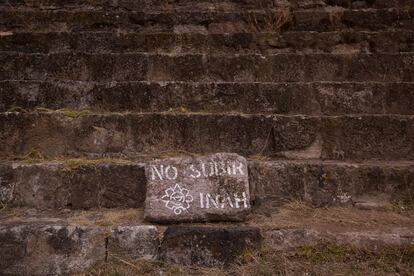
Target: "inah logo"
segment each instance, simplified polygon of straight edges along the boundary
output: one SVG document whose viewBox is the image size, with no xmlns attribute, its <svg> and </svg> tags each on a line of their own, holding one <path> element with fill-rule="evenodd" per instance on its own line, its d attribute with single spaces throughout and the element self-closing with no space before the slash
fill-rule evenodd
<svg viewBox="0 0 414 276">
<path fill-rule="evenodd" d="M 193 197 L 189 194 L 189 190 L 185 189 L 186 188 L 181 188 L 179 184 L 177 184 L 173 187 L 170 187 L 165 190 L 165 194 L 160 198 L 165 202 L 165 206 L 169 209 L 174 211 L 173 212 L 177 215 L 181 214 L 185 210 L 189 209 L 191 201 L 192 203 L 193 201 Z"/>
</svg>

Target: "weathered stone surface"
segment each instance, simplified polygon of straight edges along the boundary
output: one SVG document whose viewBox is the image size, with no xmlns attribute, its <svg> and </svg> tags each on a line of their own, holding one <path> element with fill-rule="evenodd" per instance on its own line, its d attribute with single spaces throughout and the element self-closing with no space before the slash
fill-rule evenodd
<svg viewBox="0 0 414 276">
<path fill-rule="evenodd" d="M 410 196 L 414 194 L 414 166 L 413 162 L 403 163 L 387 162 L 365 163 L 325 162 L 311 161 L 250 161 L 249 166 L 249 174 L 252 193 L 258 205 L 267 201 L 277 205 L 295 199 L 307 200 L 317 206 L 324 206 L 334 204 L 347 204 L 370 203 L 377 199 L 386 204 L 395 201 L 411 201 Z M 371 200 L 365 196 L 372 196 Z"/>
<path fill-rule="evenodd" d="M 323 206 L 335 204 L 352 204 L 358 207 L 364 206 L 369 207 L 378 202 L 386 205 L 392 202 L 411 201 L 410 195 L 414 194 L 414 162 L 365 162 L 361 163 L 316 161 L 289 161 L 285 160 L 271 161 L 256 161 L 252 160 L 248 162 L 249 172 L 250 196 L 261 210 L 266 211 L 266 204 L 279 205 L 292 200 L 306 200 L 318 206 Z M 0 166 L 0 202 L 15 205 L 27 206 L 39 209 L 65 208 L 76 209 L 84 209 L 102 207 L 140 207 L 144 206 L 147 179 L 144 172 L 144 163 L 131 163 L 117 164 L 109 163 L 82 165 L 82 169 L 73 168 L 69 172 L 65 167 L 65 163 L 56 162 L 52 163 L 48 162 L 36 164 L 23 164 L 19 162 L 3 162 Z M 108 176 L 109 172 L 113 172 L 113 177 Z M 97 183 L 103 184 L 98 187 Z"/>
<path fill-rule="evenodd" d="M 158 245 L 159 247 L 158 231 L 155 226 L 147 225 L 141 225 L 137 226 L 122 226 L 112 227 L 107 247 L 109 260 L 118 257 L 125 257 L 129 259 L 136 259 L 140 258 L 145 259 L 155 259 L 158 255 Z"/>
<path fill-rule="evenodd" d="M 322 158 L 325 159 L 350 160 L 348 159 L 359 160 L 365 159 L 367 153 L 374 158 L 379 159 L 398 160 L 402 155 L 409 156 L 408 160 L 413 160 L 414 154 L 414 117 L 408 116 L 401 120 L 395 116 L 383 117 L 378 117 L 374 116 L 367 120 L 359 116 L 353 116 L 348 118 L 338 117 L 330 118 L 324 121 L 324 130 L 322 139 L 324 142 L 324 147 L 322 151 Z"/>
<path fill-rule="evenodd" d="M 329 5 L 336 6 L 340 6 L 346 8 L 365 8 L 374 7 L 378 8 L 395 7 L 408 7 L 413 6 L 413 2 L 408 1 L 404 0 L 389 0 L 361 1 L 357 1 L 337 0 L 330 0 L 326 1 L 322 1 Z M 300 0 L 299 3 L 301 2 Z"/>
<path fill-rule="evenodd" d="M 299 0 L 291 1 L 259 0 L 224 0 L 220 1 L 214 0 L 207 1 L 187 0 L 171 0 L 167 3 L 161 0 L 124 0 L 120 1 L 104 0 L 97 1 L 89 0 L 85 1 L 77 0 L 72 0 L 68 2 L 64 2 L 57 0 L 7 0 L 7 7 L 24 8 L 53 9 L 72 8 L 99 9 L 110 10 L 118 9 L 135 10 L 163 10 L 167 11 L 178 10 L 222 10 L 226 11 L 238 9 L 254 9 L 275 8 L 310 9 L 320 7 L 334 7 L 338 6 L 346 8 L 378 8 L 413 7 L 412 0 L 387 0 L 365 1 L 331 0 L 317 1 Z M 1 1 L 0 5 L 4 4 Z"/>
<path fill-rule="evenodd" d="M 55 110 L 65 108 L 77 110 L 87 109 L 92 110 L 115 111 L 154 112 L 167 111 L 174 108 L 197 112 L 230 112 L 276 114 L 338 115 L 347 114 L 414 114 L 414 83 L 408 83 L 250 83 L 211 83 L 153 82 L 100 83 L 39 81 L 5 81 L 0 83 L 0 111 L 6 111 L 18 107 L 28 110 L 38 107 L 50 108 Z"/>
<path fill-rule="evenodd" d="M 97 1 L 91 0 L 84 1 L 78 0 L 72 0 L 68 2 L 64 2 L 57 0 L 8 0 L 5 3 L 1 2 L 0 5 L 7 4 L 6 7 L 23 8 L 52 9 L 75 8 L 111 10 L 120 9 L 144 11 L 155 10 L 161 11 L 190 10 L 215 10 L 224 11 L 250 9 L 279 8 L 304 9 L 323 8 L 337 7 L 350 8 L 396 8 L 413 7 L 412 0 L 392 0 L 360 1 L 336 0 L 311 1 L 307 0 L 282 1 L 268 0 L 224 0 L 220 1 L 216 0 L 203 1 L 197 0 L 171 0 L 167 3 L 161 0 L 124 0 L 120 1 L 104 0 Z"/>
<path fill-rule="evenodd" d="M 0 164 L 0 202 L 33 207 L 40 209 L 51 208 L 63 209 L 62 208 L 84 209 L 104 207 L 108 208 L 121 207 L 142 207 L 144 202 L 146 189 L 143 163 L 126 163 L 122 164 L 84 161 L 84 165 L 79 159 L 76 167 L 70 168 L 70 162 L 48 162 L 37 164 L 26 164 L 17 162 L 5 163 Z"/>
<path fill-rule="evenodd" d="M 11 33 L 0 38 L 0 50 L 4 51 L 28 53 L 47 53 L 72 51 L 76 52 L 99 53 L 150 52 L 160 53 L 183 54 L 187 53 L 228 54 L 238 53 L 243 54 L 260 54 L 295 53 L 302 51 L 309 53 L 347 53 L 351 54 L 360 53 L 389 53 L 412 52 L 414 48 L 414 32 L 401 30 L 397 31 L 389 31 L 367 32 L 350 31 L 328 32 L 294 32 L 272 33 L 232 33 L 216 34 L 194 33 L 129 33 L 97 32 L 75 33 L 67 32 L 37 33 L 23 32 Z"/>
<path fill-rule="evenodd" d="M 171 226 L 166 231 L 160 249 L 160 260 L 165 262 L 182 264 L 187 265 L 214 266 L 220 266 L 229 264 L 245 251 L 251 251 L 258 250 L 262 244 L 262 238 L 259 228 L 242 226 L 229 228 L 223 227 Z"/>
<path fill-rule="evenodd" d="M 39 226 L 33 225 L 22 225 L 10 226 L 0 225 L 0 273 L 3 275 L 58 275 L 77 272 L 82 272 L 97 262 L 104 261 L 105 257 L 105 238 L 104 229 L 76 226 L 57 226 L 53 225 Z"/>
<path fill-rule="evenodd" d="M 156 259 L 158 255 L 159 240 L 157 227 L 150 225 L 141 225 L 131 221 L 131 218 L 123 217 L 122 210 L 116 212 L 108 210 L 83 212 L 61 212 L 53 211 L 37 212 L 33 210 L 28 210 L 23 214 L 19 212 L 15 213 L 7 211 L 1 213 L 0 224 L 0 271 L 0 275 L 60 275 L 81 272 L 101 262 L 117 259 Z M 106 226 L 98 226 L 105 221 Z"/>
<path fill-rule="evenodd" d="M 147 193 L 145 203 L 145 218 L 150 221 L 163 222 L 202 221 L 212 221 L 227 220 L 234 221 L 243 220 L 250 210 L 250 197 L 247 162 L 244 158 L 235 154 L 220 153 L 212 155 L 190 158 L 173 158 L 153 161 L 147 164 L 146 168 L 147 184 Z"/>
<path fill-rule="evenodd" d="M 5 70 L 0 71 L 0 80 L 48 80 L 52 79 L 63 80 L 92 81 L 215 81 L 238 82 L 304 82 L 327 81 L 356 81 L 409 82 L 414 80 L 414 54 L 410 53 L 398 54 L 298 54 L 258 55 L 194 55 L 190 54 L 180 55 L 154 54 L 139 53 L 105 54 L 69 53 L 35 54 L 7 53 L 0 53 L 0 60 Z"/>
<path fill-rule="evenodd" d="M 71 31 L 122 30 L 132 32 L 175 32 L 173 31 L 224 33 L 251 32 L 276 32 L 280 30 L 305 31 L 331 31 L 348 29 L 365 30 L 373 30 L 392 29 L 396 28 L 414 30 L 414 24 L 411 17 L 414 8 L 388 9 L 379 10 L 371 9 L 351 10 L 335 9 L 299 10 L 290 12 L 286 10 L 248 10 L 223 12 L 214 10 L 206 11 L 195 10 L 191 11 L 162 12 L 124 11 L 82 10 L 50 10 L 28 9 L 21 10 L 10 8 L 0 10 L 0 31 L 31 31 L 35 32 L 60 31 Z"/>
<path fill-rule="evenodd" d="M 401 215 L 388 211 L 363 211 L 350 208 L 341 208 L 341 221 L 337 221 L 338 217 L 327 217 L 319 215 L 309 217 L 296 210 L 291 218 L 283 214 L 278 218 L 277 213 L 261 221 L 254 221 L 254 227 L 236 225 L 231 227 L 222 225 L 214 227 L 190 226 L 177 226 L 169 227 L 163 236 L 159 255 L 157 255 L 159 244 L 157 240 L 157 231 L 154 226 L 131 223 L 131 218 L 121 216 L 128 210 L 71 211 L 59 213 L 55 211 L 45 212 L 36 212 L 30 209 L 22 215 L 20 208 L 3 210 L 0 214 L 0 275 L 57 275 L 81 272 L 106 259 L 110 261 L 119 258 L 123 260 L 142 258 L 151 259 L 155 258 L 160 261 L 188 265 L 215 266 L 227 265 L 245 251 L 250 252 L 258 250 L 263 246 L 278 250 L 288 250 L 303 246 L 316 246 L 320 244 L 335 243 L 360 248 L 376 250 L 382 247 L 386 248 L 391 246 L 403 249 L 414 245 L 413 222 L 411 214 Z M 105 223 L 100 219 L 107 216 L 106 226 L 99 226 L 95 223 Z M 334 210 L 325 209 L 332 216 Z"/>
<path fill-rule="evenodd" d="M 392 160 L 412 160 L 414 156 L 413 146 L 414 132 L 414 116 L 379 115 L 344 116 L 330 117 L 263 115 L 173 113 L 88 115 L 75 118 L 59 113 L 0 113 L 0 156 L 4 158 L 27 154 L 30 150 L 35 149 L 50 157 L 65 156 L 80 157 L 134 157 L 168 151 L 184 151 L 198 153 L 232 152 L 245 156 L 257 155 L 264 156 L 278 156 L 293 159 L 315 159 L 350 160 L 354 159 L 365 160 L 373 159 Z"/>
<path fill-rule="evenodd" d="M 385 231 L 381 230 L 377 231 L 362 230 L 352 231 L 335 231 L 307 228 L 309 229 L 284 229 L 264 231 L 264 243 L 270 248 L 278 250 L 288 250 L 304 246 L 314 246 L 320 244 L 332 242 L 339 244 L 347 245 L 356 248 L 360 248 L 372 250 L 377 250 L 382 247 L 388 247 L 392 246 L 397 247 L 405 247 L 414 245 L 414 236 L 411 228 L 395 228 L 390 231 Z"/>
<path fill-rule="evenodd" d="M 280 228 L 275 214 L 251 216 L 257 226 L 263 217 L 266 222 L 266 240 L 273 248 L 281 250 L 329 241 L 367 247 L 413 245 L 411 214 L 380 221 L 376 218 L 366 223 L 354 223 L 356 208 L 371 209 L 365 215 L 392 201 L 413 202 L 414 118 L 412 85 L 414 80 L 413 30 L 414 2 L 410 0 L 301 0 L 185 1 L 137 0 L 68 1 L 48 0 L 0 0 L 0 111 L 48 108 L 92 109 L 91 115 L 68 111 L 0 114 L 0 159 L 11 159 L 38 151 L 50 158 L 80 157 L 101 158 L 107 157 L 138 158 L 186 151 L 196 153 L 233 152 L 261 160 L 272 158 L 294 159 L 303 161 L 252 161 L 249 165 L 250 186 L 243 185 L 257 205 L 268 200 L 277 205 L 286 200 L 295 199 L 307 200 L 320 207 L 340 202 L 353 204 L 351 221 L 334 223 L 339 219 L 298 219 L 295 214 L 282 221 L 289 229 Z M 142 225 L 143 210 L 136 209 L 143 206 L 146 184 L 143 164 L 130 162 L 121 164 L 46 162 L 31 164 L 1 162 L 0 167 L 0 202 L 8 205 L 0 211 L 0 274 L 43 275 L 79 272 L 103 260 L 137 258 L 155 259 L 158 255 L 158 233 L 155 227 Z M 260 231 L 256 228 L 237 227 L 233 228 L 172 227 L 167 230 L 161 248 L 161 260 L 168 262 L 211 266 L 228 264 L 244 251 L 259 249 L 261 242 Z M 197 201 L 175 182 L 189 184 L 186 179 L 171 179 L 171 185 L 162 189 L 165 207 L 176 216 L 185 213 L 189 204 Z M 185 220 L 242 219 L 245 214 L 228 214 L 223 211 Z M 234 197 L 225 203 L 249 205 L 248 199 Z M 220 198 L 206 197 L 208 203 L 221 211 Z M 212 175 L 211 180 L 219 184 L 236 180 Z M 37 208 L 28 210 L 21 208 L 9 210 L 15 204 Z M 102 211 L 101 207 L 135 208 Z M 58 217 L 45 217 L 44 212 L 60 213 Z M 172 214 L 162 214 L 162 222 L 168 222 Z M 19 223 L 18 212 L 24 212 L 25 220 Z M 69 209 L 100 209 L 97 211 L 74 211 Z M 196 184 L 206 184 L 206 179 L 198 180 Z M 118 113 L 99 114 L 104 110 Z"/>
<path fill-rule="evenodd" d="M 141 114 L 119 115 L 96 115 L 71 118 L 62 114 L 2 113 L 0 117 L 0 129 L 5 130 L 0 133 L 0 156 L 4 157 L 9 156 L 23 155 L 34 148 L 48 156 L 71 156 L 112 157 L 121 156 L 136 157 L 142 154 L 154 154 L 158 152 L 183 150 L 189 152 L 202 153 L 225 152 L 234 152 L 245 155 L 273 152 L 306 148 L 312 144 L 316 137 L 319 122 L 317 118 L 273 116 L 254 116 L 207 114 Z M 273 135 L 269 134 L 274 126 Z"/>
</svg>

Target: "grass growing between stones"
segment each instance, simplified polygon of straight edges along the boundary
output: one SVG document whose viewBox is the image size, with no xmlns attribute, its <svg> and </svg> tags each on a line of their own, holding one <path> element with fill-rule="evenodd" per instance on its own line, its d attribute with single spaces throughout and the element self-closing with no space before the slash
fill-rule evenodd
<svg viewBox="0 0 414 276">
<path fill-rule="evenodd" d="M 21 107 L 15 106 L 12 107 L 7 110 L 7 112 L 14 112 L 25 113 L 29 112 L 27 110 Z"/>
<path fill-rule="evenodd" d="M 89 110 L 75 110 L 65 109 L 67 108 L 55 110 L 47 108 L 42 107 L 38 107 L 34 109 L 35 112 L 42 113 L 61 113 L 66 116 L 68 117 L 75 118 L 82 116 L 91 115 L 95 113 Z M 29 111 L 23 108 L 16 106 L 6 110 L 9 112 L 11 112 L 28 113 Z"/>
<path fill-rule="evenodd" d="M 410 275 L 414 269 L 414 246 L 407 248 L 384 248 L 372 251 L 344 246 L 333 243 L 327 243 L 316 246 L 305 246 L 289 252 L 279 252 L 272 250 L 264 250 L 260 252 L 244 252 L 234 264 L 226 268 L 205 268 L 163 264 L 159 262 L 125 260 L 114 256 L 109 262 L 94 268 L 87 272 L 76 275 L 83 276 L 101 275 L 106 276 L 140 275 L 244 275 L 313 275 Z"/>
<path fill-rule="evenodd" d="M 91 111 L 87 110 L 82 110 L 78 111 L 72 110 L 60 110 L 57 112 L 61 112 L 64 115 L 68 117 L 75 118 L 82 116 L 83 116 L 94 114 Z"/>
<path fill-rule="evenodd" d="M 330 230 L 347 229 L 351 231 L 358 230 L 377 230 L 379 226 L 383 229 L 397 225 L 404 227 L 410 227 L 414 226 L 414 213 L 406 202 L 400 203 L 399 207 L 394 207 L 390 206 L 390 209 L 378 210 L 363 210 L 355 208 L 351 205 L 337 206 L 332 206 L 328 208 L 316 208 L 306 202 L 299 200 L 294 200 L 281 207 L 273 207 L 266 204 L 257 208 L 255 214 L 250 217 L 249 223 L 261 227 L 262 229 L 291 228 L 316 227 L 320 229 Z"/>
<path fill-rule="evenodd" d="M 84 116 L 95 115 L 125 115 L 130 113 L 126 111 L 124 112 L 113 112 L 102 110 L 98 110 L 80 109 L 82 110 L 64 108 L 55 110 L 53 109 L 45 108 L 41 107 L 37 107 L 34 111 L 40 113 L 53 113 L 62 114 L 65 116 L 72 118 L 76 118 Z"/>
<path fill-rule="evenodd" d="M 129 164 L 134 161 L 125 159 L 113 158 L 88 159 L 80 158 L 73 159 L 57 158 L 52 158 L 44 154 L 40 151 L 36 149 L 31 149 L 28 153 L 22 156 L 16 157 L 12 159 L 20 162 L 24 164 L 35 164 L 45 162 L 55 162 L 62 163 L 65 171 L 69 171 L 74 170 L 83 165 L 89 165 L 112 164 Z"/>
<path fill-rule="evenodd" d="M 8 204 L 0 201 L 0 212 L 5 211 L 7 210 L 8 206 Z"/>
<path fill-rule="evenodd" d="M 64 170 L 69 171 L 74 170 L 83 165 L 89 165 L 110 164 L 128 164 L 132 162 L 128 160 L 119 159 L 115 159 L 105 158 L 103 159 L 73 159 L 63 160 L 64 168 Z"/>
<path fill-rule="evenodd" d="M 291 21 L 292 17 L 289 8 L 280 8 L 276 10 L 263 8 L 262 10 L 263 12 L 262 16 L 258 17 L 255 13 L 249 13 L 249 26 L 252 32 L 257 32 L 265 31 L 268 32 L 280 32 L 284 25 Z"/>
<path fill-rule="evenodd" d="M 166 111 L 165 113 L 177 114 L 184 113 L 189 113 L 189 110 L 187 108 L 183 107 L 174 107 L 176 108 L 171 108 Z"/>
<path fill-rule="evenodd" d="M 32 164 L 44 161 L 49 161 L 52 159 L 40 151 L 36 149 L 32 148 L 26 155 L 17 158 L 17 159 L 22 162 L 28 164 Z"/>
<path fill-rule="evenodd" d="M 294 251 L 281 253 L 273 251 L 267 251 L 254 253 L 250 256 L 245 256 L 241 263 L 233 268 L 237 275 L 323 275 L 388 275 L 391 273 L 405 275 L 409 275 L 410 271 L 414 268 L 414 247 L 408 248 L 386 248 L 380 249 L 376 252 L 362 249 L 358 249 L 333 243 L 327 243 L 316 246 L 303 246 Z"/>
</svg>

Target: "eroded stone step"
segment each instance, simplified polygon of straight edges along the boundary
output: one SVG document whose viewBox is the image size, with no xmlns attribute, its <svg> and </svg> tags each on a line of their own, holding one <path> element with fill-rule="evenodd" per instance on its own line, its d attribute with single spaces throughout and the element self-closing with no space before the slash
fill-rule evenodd
<svg viewBox="0 0 414 276">
<path fill-rule="evenodd" d="M 0 81 L 0 111 L 25 110 L 34 110 L 39 107 L 56 110 L 66 108 L 72 110 L 88 110 L 118 112 L 162 112 L 174 110 L 184 112 L 239 112 L 244 113 L 329 115 L 358 114 L 414 114 L 414 83 L 199 83 L 177 82 L 134 82 L 104 83 L 60 81 Z"/>
<path fill-rule="evenodd" d="M 110 0 L 98 1 L 65 1 L 65 2 L 53 0 L 30 1 L 14 0 L 4 0 L 0 2 L 3 7 L 12 7 L 16 9 L 22 9 L 33 8 L 45 10 L 68 9 L 76 9 L 107 10 L 111 11 L 119 9 L 119 10 L 136 11 L 166 11 L 189 10 L 204 10 L 209 11 L 213 10 L 230 11 L 244 9 L 288 7 L 300 7 L 302 0 L 297 3 L 297 1 L 281 3 L 267 0 L 253 1 L 243 1 L 243 2 L 231 0 L 221 1 L 196 1 L 192 0 L 180 1 L 136 1 L 130 0 L 114 1 Z M 387 7 L 401 7 L 405 6 L 404 0 L 400 0 Z M 307 4 L 306 7 L 321 7 L 327 5 L 323 3 L 316 3 L 312 5 Z"/>
<path fill-rule="evenodd" d="M 334 248 L 345 246 L 377 252 L 384 249 L 412 250 L 414 243 L 413 229 L 414 225 L 413 217 L 408 213 L 403 214 L 390 211 L 368 211 L 351 208 L 337 208 L 315 209 L 300 203 L 292 202 L 279 211 L 267 216 L 253 214 L 248 222 L 240 224 L 222 224 L 169 226 L 168 228 L 146 225 L 142 220 L 142 210 L 136 209 L 77 211 L 50 211 L 38 212 L 34 210 L 22 208 L 14 209 L 4 209 L 0 215 L 0 243 L 2 247 L 0 254 L 0 273 L 7 275 L 54 275 L 81 272 L 97 264 L 121 260 L 130 264 L 139 259 L 147 259 L 184 265 L 209 266 L 219 267 L 226 266 L 238 260 L 244 254 L 259 254 L 265 250 L 272 250 L 276 254 L 322 245 L 330 244 Z"/>
<path fill-rule="evenodd" d="M 84 271 L 94 265 L 119 258 L 148 259 L 156 259 L 158 255 L 159 233 L 157 227 L 140 222 L 139 210 L 80 212 L 61 212 L 57 211 L 46 213 L 38 213 L 33 210 L 21 210 L 17 209 L 15 214 L 9 214 L 2 212 L 0 224 L 0 243 L 3 249 L 0 255 L 0 274 L 5 275 L 59 275 Z"/>
<path fill-rule="evenodd" d="M 4 68 L 0 73 L 0 80 L 46 80 L 50 79 L 96 81 L 194 81 L 198 82 L 209 81 L 254 82 L 302 82 L 325 81 L 358 81 L 405 82 L 414 81 L 414 54 L 407 54 L 289 54 L 267 55 L 189 55 L 135 54 L 76 54 L 72 53 L 62 54 L 23 54 L 1 53 L 0 60 Z"/>
<path fill-rule="evenodd" d="M 0 177 L 1 181 L 1 202 L 24 206 L 29 206 L 40 209 L 53 208 L 87 209 L 104 207 L 108 208 L 125 207 L 135 208 L 142 207 L 145 200 L 146 186 L 146 181 L 144 169 L 144 163 L 112 160 L 70 160 L 57 162 L 43 162 L 35 164 L 19 163 L 4 163 L 0 165 L 1 169 Z"/>
<path fill-rule="evenodd" d="M 65 111 L 61 112 L 33 113 L 8 112 L 0 114 L 0 154 L 2 158 L 24 155 L 34 148 L 51 157 L 65 156 L 112 157 L 133 157 L 160 152 L 183 151 L 198 153 L 232 152 L 247 156 L 257 155 L 266 156 L 283 156 L 291 158 L 354 160 L 379 159 L 386 160 L 412 160 L 414 155 L 413 146 L 413 116 L 381 115 L 341 116 L 329 117 L 307 116 L 297 116 L 194 113 L 176 113 L 172 112 L 140 114 L 95 114 L 79 112 Z"/>
<path fill-rule="evenodd" d="M 343 205 L 352 205 L 362 208 L 374 208 L 384 209 L 396 203 L 412 202 L 414 193 L 414 162 L 366 162 L 360 163 L 304 160 L 300 161 L 277 160 L 261 161 L 252 159 L 248 161 L 249 173 L 251 204 L 258 212 L 266 212 L 269 206 L 279 206 L 292 200 L 300 200 L 309 202 L 316 206 Z M 0 165 L 0 202 L 13 206 L 27 206 L 39 209 L 60 209 L 64 208 L 75 209 L 108 208 L 139 208 L 144 206 L 146 191 L 145 165 L 149 161 L 108 160 L 90 160 L 76 159 L 56 161 L 35 160 L 28 157 L 24 161 L 3 161 Z"/>
<path fill-rule="evenodd" d="M 299 52 L 310 53 L 391 53 L 414 52 L 414 31 L 399 31 L 369 32 L 328 32 L 324 33 L 312 32 L 259 33 L 211 34 L 193 34 L 156 33 L 148 34 L 126 33 L 98 32 L 68 33 L 24 33 L 4 33 L 0 40 L 0 51 L 32 53 L 75 52 L 100 53 L 150 52 L 178 54 L 189 53 L 193 54 L 198 53 L 215 54 L 220 53 L 239 54 L 258 53 L 262 54 L 295 53 Z"/>
<path fill-rule="evenodd" d="M 366 159 L 375 158 L 398 159 L 410 159 L 412 155 L 410 143 L 412 136 L 412 116 L 350 116 L 318 118 L 320 117 L 220 114 L 180 113 L 171 112 L 155 114 L 95 114 L 88 112 L 62 111 L 43 113 L 19 113 L 13 112 L 3 113 L 1 117 L 2 133 L 2 157 L 26 154 L 31 148 L 37 148 L 47 155 L 54 156 L 88 156 L 92 157 L 113 156 L 127 156 L 132 157 L 159 151 L 168 151 L 183 150 L 197 152 L 231 151 L 246 155 L 283 156 L 305 156 L 309 158 L 346 159 Z M 162 129 L 165 135 L 156 137 L 152 135 Z M 292 135 L 298 137 L 294 140 L 290 139 Z M 368 132 L 360 132 L 365 128 Z M 324 141 L 323 148 L 320 141 Z"/>
<path fill-rule="evenodd" d="M 133 0 L 111 1 L 113 0 L 99 1 L 67 1 L 63 2 L 58 0 L 1 0 L 0 4 L 7 7 L 22 8 L 56 9 L 67 8 L 82 8 L 111 10 L 115 9 L 136 10 L 174 10 L 191 9 L 216 10 L 234 10 L 258 8 L 292 8 L 296 9 L 337 7 L 352 8 L 392 8 L 397 7 L 401 8 L 414 6 L 411 0 L 387 0 L 365 1 L 353 1 L 335 0 L 313 1 L 300 0 L 292 1 L 255 0 L 243 1 L 228 0 L 224 1 L 196 1 L 192 0 L 180 1 L 154 1 L 149 2 L 144 0 L 140 1 Z"/>
<path fill-rule="evenodd" d="M 378 8 L 397 7 L 410 7 L 414 4 L 412 2 L 404 0 L 389 0 L 359 1 L 354 0 L 350 1 L 344 0 L 323 0 L 327 5 L 334 6 L 339 6 L 347 8 L 361 8 L 374 7 Z M 299 3 L 301 2 L 300 0 Z"/>
<path fill-rule="evenodd" d="M 300 11 L 291 11 L 284 9 L 245 10 L 237 12 L 200 11 L 178 12 L 116 12 L 89 10 L 74 11 L 70 10 L 44 11 L 35 9 L 31 10 L 16 10 L 11 8 L 0 11 L 0 32 L 17 32 L 21 31 L 34 32 L 100 31 L 148 32 L 168 32 L 185 33 L 189 32 L 204 33 L 276 32 L 281 30 L 298 31 L 316 31 L 320 32 L 352 29 L 357 30 L 370 30 L 401 29 L 414 30 L 413 13 L 413 8 L 403 9 L 371 9 L 355 10 L 333 9 L 320 9 Z"/>
<path fill-rule="evenodd" d="M 347 162 L 317 161 L 269 161 L 249 160 L 249 168 L 250 184 L 257 208 L 264 210 L 271 204 L 278 206 L 287 200 L 304 200 L 310 202 L 315 206 L 326 206 L 338 204 L 350 204 L 359 208 L 383 208 L 391 202 L 411 202 L 414 194 L 414 162 L 365 162 L 361 163 Z"/>
</svg>

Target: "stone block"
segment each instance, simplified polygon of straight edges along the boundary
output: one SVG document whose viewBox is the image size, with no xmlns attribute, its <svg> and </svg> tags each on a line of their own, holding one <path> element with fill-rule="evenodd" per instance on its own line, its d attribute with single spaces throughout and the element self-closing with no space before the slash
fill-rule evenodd
<svg viewBox="0 0 414 276">
<path fill-rule="evenodd" d="M 247 162 L 244 158 L 236 154 L 219 153 L 206 156 L 191 158 L 173 158 L 153 161 L 147 164 L 146 170 L 147 182 L 147 193 L 145 205 L 145 218 L 150 221 L 161 222 L 206 221 L 242 221 L 251 208 L 250 201 Z"/>
<path fill-rule="evenodd" d="M 192 226 L 186 227 L 178 226 L 168 227 L 165 233 L 163 241 L 160 248 L 160 260 L 166 262 L 187 265 L 212 266 L 220 266 L 229 264 L 233 261 L 241 254 L 246 251 L 252 251 L 257 250 L 261 247 L 262 241 L 262 237 L 259 229 L 255 227 L 246 227 L 248 226 L 227 228 L 219 227 L 206 227 Z"/>
</svg>

